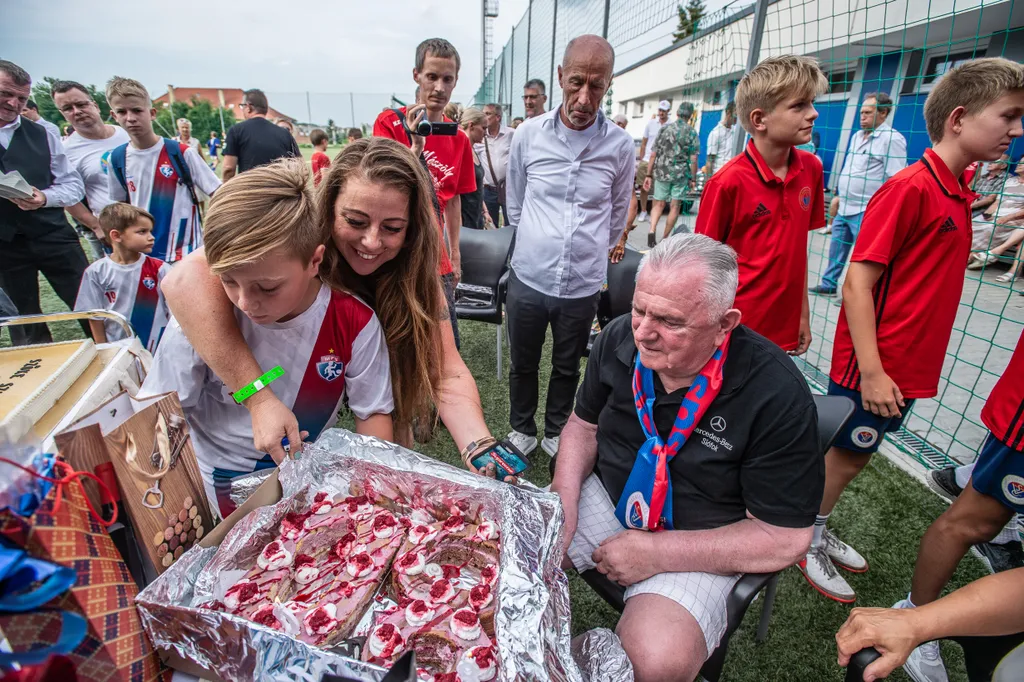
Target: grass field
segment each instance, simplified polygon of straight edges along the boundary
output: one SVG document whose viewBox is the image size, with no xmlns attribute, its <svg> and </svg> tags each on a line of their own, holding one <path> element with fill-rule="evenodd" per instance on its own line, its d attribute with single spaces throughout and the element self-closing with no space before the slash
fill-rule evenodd
<svg viewBox="0 0 1024 682">
<path fill-rule="evenodd" d="M 933 519 L 941 513 L 945 505 L 936 495 L 878 456 L 851 485 L 832 516 L 832 527 L 871 561 L 868 573 L 846 576 L 858 593 L 858 606 L 889 606 L 905 596 L 909 588 L 919 539 Z M 851 609 L 821 597 L 806 584 L 796 567 L 783 573 L 767 640 L 760 645 L 753 640 L 763 600 L 756 601 L 732 642 L 722 679 L 731 682 L 839 682 L 844 672 L 837 666 L 834 636 Z M 486 324 L 462 322 L 460 326 L 462 334 L 462 354 L 477 381 L 487 420 L 493 434 L 505 435 L 509 430 L 507 376 L 499 380 L 495 375 L 495 327 Z M 570 576 L 574 635 L 595 627 L 614 628 L 617 614 L 605 604 L 576 576 Z M 423 453 L 458 466 L 458 454 L 450 435 L 441 426 L 433 441 L 419 448 Z M 952 681 L 967 682 L 959 646 L 943 643 L 943 653 Z M 949 589 L 961 586 L 985 574 L 981 562 L 969 555 L 962 563 Z M 540 486 L 549 484 L 548 457 L 538 447 L 526 478 Z M 66 309 L 45 282 L 41 280 L 42 309 L 47 312 Z M 52 325 L 55 341 L 81 337 L 81 331 L 75 322 Z M 544 402 L 549 362 L 550 341 L 541 364 L 541 406 Z M 898 670 L 889 679 L 904 682 L 909 679 Z M 0 345 L 9 345 L 8 335 L 4 334 Z M 504 368 L 508 367 L 507 347 Z"/>
</svg>

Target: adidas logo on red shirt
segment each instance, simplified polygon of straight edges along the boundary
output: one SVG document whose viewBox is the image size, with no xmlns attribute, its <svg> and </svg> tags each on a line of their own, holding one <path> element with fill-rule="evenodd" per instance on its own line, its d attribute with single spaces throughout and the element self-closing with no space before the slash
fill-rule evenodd
<svg viewBox="0 0 1024 682">
<path fill-rule="evenodd" d="M 945 221 L 942 224 L 939 229 L 939 233 L 943 233 L 954 232 L 958 230 L 958 227 L 955 223 L 952 217 L 947 217 Z"/>
<path fill-rule="evenodd" d="M 766 217 L 771 215 L 771 211 L 762 203 L 759 203 L 753 214 L 754 219 Z"/>
</svg>

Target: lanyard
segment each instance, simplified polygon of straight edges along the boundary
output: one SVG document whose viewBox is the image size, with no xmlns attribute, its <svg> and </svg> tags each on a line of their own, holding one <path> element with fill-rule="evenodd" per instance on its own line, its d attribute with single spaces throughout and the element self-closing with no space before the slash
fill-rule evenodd
<svg viewBox="0 0 1024 682">
<path fill-rule="evenodd" d="M 669 461 L 679 452 L 720 391 L 723 383 L 723 371 L 728 352 L 730 333 L 698 374 L 683 399 L 668 437 L 664 442 L 657 431 L 654 420 L 654 372 L 643 365 L 638 352 L 635 362 L 633 380 L 633 391 L 638 417 L 646 439 L 640 449 L 616 509 L 616 516 L 625 528 L 656 531 L 672 528 L 672 488 L 668 468 Z"/>
</svg>

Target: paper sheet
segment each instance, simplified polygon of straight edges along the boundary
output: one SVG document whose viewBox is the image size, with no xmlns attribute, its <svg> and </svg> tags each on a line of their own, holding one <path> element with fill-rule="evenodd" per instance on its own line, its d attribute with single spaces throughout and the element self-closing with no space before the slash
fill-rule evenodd
<svg viewBox="0 0 1024 682">
<path fill-rule="evenodd" d="M 18 171 L 10 171 L 12 172 L 0 174 L 0 198 L 9 199 L 17 198 L 20 199 L 28 199 L 33 197 L 33 188 L 21 175 Z"/>
</svg>

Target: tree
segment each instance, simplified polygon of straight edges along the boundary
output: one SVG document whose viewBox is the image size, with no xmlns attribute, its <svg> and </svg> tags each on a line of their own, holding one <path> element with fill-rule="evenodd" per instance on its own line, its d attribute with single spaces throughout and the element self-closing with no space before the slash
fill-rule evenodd
<svg viewBox="0 0 1024 682">
<path fill-rule="evenodd" d="M 187 118 L 192 124 L 191 136 L 202 141 L 207 140 L 211 131 L 215 131 L 221 136 L 221 114 L 223 114 L 224 132 L 235 123 L 234 113 L 229 109 L 220 109 L 215 107 L 208 101 L 195 97 L 189 102 L 177 101 L 167 107 L 159 107 L 154 129 L 157 134 L 166 137 L 173 137 L 178 135 L 176 121 L 180 118 Z"/>
<path fill-rule="evenodd" d="M 326 131 L 331 140 L 331 144 L 337 144 L 337 139 L 335 123 L 333 118 L 329 118 L 327 122 L 327 129 Z"/>
<path fill-rule="evenodd" d="M 57 78 L 45 77 L 41 83 L 36 83 L 32 88 L 31 97 L 37 105 L 41 117 L 46 120 L 62 128 L 67 122 L 57 109 L 52 98 L 52 87 Z M 108 120 L 111 113 L 104 94 L 91 85 L 86 86 L 89 96 L 98 104 L 103 120 Z"/>
<path fill-rule="evenodd" d="M 701 20 L 705 14 L 706 8 L 702 0 L 688 0 L 686 7 L 681 4 L 677 6 L 679 22 L 677 27 L 677 31 L 673 34 L 674 40 L 678 41 L 688 37 L 697 32 Z"/>
</svg>

